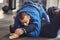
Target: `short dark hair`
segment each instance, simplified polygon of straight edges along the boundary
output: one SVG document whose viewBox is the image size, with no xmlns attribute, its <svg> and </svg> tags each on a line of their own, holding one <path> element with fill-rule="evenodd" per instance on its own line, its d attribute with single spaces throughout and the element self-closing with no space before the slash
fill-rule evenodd
<svg viewBox="0 0 60 40">
<path fill-rule="evenodd" d="M 27 12 L 21 12 L 19 15 L 19 19 L 23 20 L 26 15 L 28 16 Z"/>
</svg>

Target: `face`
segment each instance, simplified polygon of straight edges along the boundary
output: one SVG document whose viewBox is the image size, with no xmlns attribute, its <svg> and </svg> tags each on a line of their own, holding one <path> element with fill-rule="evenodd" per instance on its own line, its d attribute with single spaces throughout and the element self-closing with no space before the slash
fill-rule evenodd
<svg viewBox="0 0 60 40">
<path fill-rule="evenodd" d="M 30 20 L 30 16 L 25 16 L 23 20 L 19 19 L 19 21 L 23 24 L 21 25 L 28 26 Z"/>
</svg>

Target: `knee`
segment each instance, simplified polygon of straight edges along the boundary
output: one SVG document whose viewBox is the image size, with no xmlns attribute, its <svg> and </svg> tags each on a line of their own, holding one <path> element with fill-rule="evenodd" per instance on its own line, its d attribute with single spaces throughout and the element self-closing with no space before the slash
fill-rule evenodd
<svg viewBox="0 0 60 40">
<path fill-rule="evenodd" d="M 14 24 L 10 24 L 10 28 L 13 28 L 14 26 Z"/>
<path fill-rule="evenodd" d="M 9 26 L 10 32 L 13 33 L 14 33 L 14 25 L 13 24 Z"/>
</svg>

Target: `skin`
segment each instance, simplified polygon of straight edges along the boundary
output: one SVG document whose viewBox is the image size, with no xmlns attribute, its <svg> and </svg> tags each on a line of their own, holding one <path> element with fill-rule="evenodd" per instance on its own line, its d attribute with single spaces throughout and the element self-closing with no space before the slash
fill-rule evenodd
<svg viewBox="0 0 60 40">
<path fill-rule="evenodd" d="M 56 12 L 57 15 L 60 11 L 60 9 L 58 9 L 53 12 Z"/>
<path fill-rule="evenodd" d="M 19 19 L 19 20 L 24 26 L 28 26 L 30 20 L 30 16 L 25 16 L 25 18 L 23 20 Z"/>
<path fill-rule="evenodd" d="M 12 33 L 10 37 L 9 35 L 9 39 L 13 39 L 18 38 L 21 34 L 22 36 L 23 32 L 22 28 L 17 28 L 15 31 L 15 33 Z M 28 26 L 30 20 L 30 16 L 26 15 L 23 20 L 19 19 L 19 20 L 24 26 Z M 12 25 L 11 27 L 13 27 Z"/>
</svg>

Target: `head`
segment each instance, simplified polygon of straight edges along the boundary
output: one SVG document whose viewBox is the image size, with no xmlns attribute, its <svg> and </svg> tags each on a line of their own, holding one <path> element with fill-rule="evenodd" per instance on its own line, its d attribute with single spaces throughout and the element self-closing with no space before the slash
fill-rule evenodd
<svg viewBox="0 0 60 40">
<path fill-rule="evenodd" d="M 19 21 L 20 21 L 22 25 L 27 26 L 28 26 L 28 25 L 30 21 L 30 16 L 25 12 L 21 12 L 19 15 Z"/>
<path fill-rule="evenodd" d="M 57 7 L 52 6 L 54 7 L 49 7 L 47 12 L 50 18 L 51 18 L 55 17 L 53 16 L 57 14 L 56 13 L 55 11 L 59 8 Z"/>
</svg>

